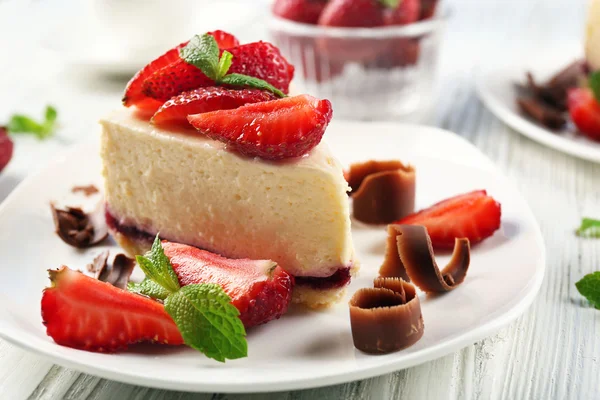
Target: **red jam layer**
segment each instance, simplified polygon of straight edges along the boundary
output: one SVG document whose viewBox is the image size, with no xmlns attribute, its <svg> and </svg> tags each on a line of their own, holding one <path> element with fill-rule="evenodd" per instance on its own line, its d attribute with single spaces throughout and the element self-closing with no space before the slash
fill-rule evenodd
<svg viewBox="0 0 600 400">
<path fill-rule="evenodd" d="M 328 277 L 306 277 L 298 276 L 294 278 L 297 285 L 303 285 L 308 286 L 314 289 L 321 290 L 337 289 L 348 285 L 351 279 L 350 271 L 350 267 L 341 267 L 334 274 Z M 106 221 L 108 226 L 111 230 L 116 231 L 133 240 L 138 241 L 144 241 L 150 243 L 154 240 L 155 235 L 149 233 L 134 226 L 121 224 L 107 209 L 105 213 Z M 168 240 L 170 238 L 161 238 Z"/>
</svg>

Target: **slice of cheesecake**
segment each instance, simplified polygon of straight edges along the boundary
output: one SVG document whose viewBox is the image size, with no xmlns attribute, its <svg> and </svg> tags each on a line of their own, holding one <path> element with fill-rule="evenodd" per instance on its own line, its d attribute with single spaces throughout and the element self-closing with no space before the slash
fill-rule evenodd
<svg viewBox="0 0 600 400">
<path fill-rule="evenodd" d="M 149 249 L 153 237 L 158 233 L 164 239 L 191 245 L 232 258 L 272 259 L 297 278 L 293 301 L 313 307 L 326 305 L 339 299 L 357 267 L 352 242 L 347 192 L 349 188 L 343 176 L 342 168 L 324 142 L 302 157 L 276 162 L 246 157 L 227 149 L 224 144 L 204 137 L 191 128 L 157 128 L 128 109 L 113 112 L 102 121 L 102 155 L 104 169 L 107 222 L 115 239 L 130 255 L 141 254 Z"/>
</svg>

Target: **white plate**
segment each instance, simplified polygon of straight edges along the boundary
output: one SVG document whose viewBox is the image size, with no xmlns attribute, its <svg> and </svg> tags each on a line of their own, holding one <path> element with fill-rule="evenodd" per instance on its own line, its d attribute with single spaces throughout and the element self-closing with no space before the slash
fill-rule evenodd
<svg viewBox="0 0 600 400">
<path fill-rule="evenodd" d="M 504 62 L 479 71 L 476 78 L 476 86 L 480 97 L 486 106 L 500 119 L 515 130 L 536 141 L 554 149 L 589 161 L 600 162 L 600 142 L 595 142 L 576 132 L 575 127 L 569 127 L 557 132 L 548 129 L 530 119 L 521 113 L 516 104 L 516 92 L 515 83 L 524 83 L 527 71 L 532 72 L 537 81 L 543 82 L 573 61 L 582 57 L 570 50 L 551 49 L 553 50 L 540 53 L 533 52 L 526 58 L 508 57 L 512 62 Z M 574 43 L 573 50 L 577 50 L 579 46 Z"/>
<path fill-rule="evenodd" d="M 225 392 L 257 392 L 287 390 L 329 385 L 380 375 L 419 364 L 445 355 L 490 335 L 523 313 L 533 300 L 541 284 L 545 267 L 543 243 L 539 229 L 525 201 L 511 183 L 476 149 L 463 139 L 451 133 L 433 128 L 397 124 L 336 122 L 328 129 L 328 140 L 343 162 L 371 159 L 397 158 L 415 163 L 418 173 L 418 207 L 423 207 L 448 196 L 484 187 L 503 204 L 503 221 L 501 230 L 482 244 L 473 248 L 471 269 L 465 282 L 456 290 L 433 299 L 421 295 L 425 327 L 424 337 L 413 347 L 396 353 L 379 356 L 366 355 L 354 349 L 350 331 L 347 301 L 327 310 L 312 312 L 295 308 L 281 319 L 252 330 L 249 334 L 249 358 L 219 364 L 189 349 L 142 346 L 130 351 L 111 355 L 91 353 L 58 346 L 45 334 L 40 315 L 41 290 L 47 283 L 47 269 L 65 264 L 73 268 L 83 268 L 102 248 L 79 252 L 62 243 L 54 233 L 48 205 L 51 200 L 68 200 L 73 205 L 84 201 L 82 197 L 65 196 L 74 184 L 101 184 L 97 143 L 82 144 L 37 175 L 30 178 L 11 194 L 0 208 L 0 335 L 16 345 L 45 356 L 59 364 L 103 377 L 130 383 L 177 390 Z M 382 261 L 386 234 L 384 227 L 370 228 L 355 222 L 352 231 L 362 267 L 360 277 L 354 280 L 348 294 L 362 287 L 370 286 Z M 448 260 L 448 255 L 439 258 L 441 263 Z"/>
</svg>

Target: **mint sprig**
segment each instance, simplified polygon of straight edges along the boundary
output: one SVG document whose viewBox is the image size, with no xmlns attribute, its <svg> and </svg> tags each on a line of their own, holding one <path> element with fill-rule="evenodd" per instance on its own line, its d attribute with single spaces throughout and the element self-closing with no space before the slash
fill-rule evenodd
<svg viewBox="0 0 600 400">
<path fill-rule="evenodd" d="M 170 261 L 164 252 L 159 236 L 157 235 L 150 251 L 144 256 L 136 256 L 137 263 L 147 276 L 141 283 L 128 285 L 130 291 L 149 296 L 156 299 L 164 300 L 165 309 L 174 321 L 187 345 L 202 352 L 207 356 L 221 362 L 227 359 L 235 359 L 247 356 L 247 346 L 245 329 L 239 317 L 239 312 L 236 307 L 231 304 L 231 299 L 219 285 L 207 283 L 203 284 L 194 284 L 181 287 Z"/>
<path fill-rule="evenodd" d="M 589 218 L 583 218 L 580 227 L 576 230 L 576 234 L 581 237 L 594 238 L 600 238 L 600 220 Z"/>
<path fill-rule="evenodd" d="M 261 79 L 241 74 L 228 74 L 234 56 L 229 52 L 224 50 L 219 59 L 219 50 L 218 45 L 214 37 L 208 33 L 201 36 L 196 35 L 191 39 L 187 45 L 180 50 L 180 57 L 187 63 L 193 65 L 198 68 L 209 78 L 214 81 L 216 85 L 223 84 L 238 87 L 246 87 L 269 91 L 280 97 L 287 97 L 284 93 L 267 82 Z"/>
<path fill-rule="evenodd" d="M 597 70 L 590 75 L 589 80 L 589 85 L 593 93 L 596 100 L 596 101 L 600 103 L 600 70 Z"/>
<path fill-rule="evenodd" d="M 15 134 L 27 133 L 28 134 L 34 134 L 39 140 L 49 138 L 54 133 L 56 125 L 57 113 L 56 109 L 51 106 L 47 106 L 44 115 L 44 121 L 39 122 L 28 116 L 21 114 L 16 114 L 12 115 L 6 127 L 9 132 Z"/>
<path fill-rule="evenodd" d="M 600 309 L 600 271 L 599 271 L 585 275 L 580 281 L 578 281 L 575 285 L 580 294 L 584 296 L 596 309 Z"/>
</svg>

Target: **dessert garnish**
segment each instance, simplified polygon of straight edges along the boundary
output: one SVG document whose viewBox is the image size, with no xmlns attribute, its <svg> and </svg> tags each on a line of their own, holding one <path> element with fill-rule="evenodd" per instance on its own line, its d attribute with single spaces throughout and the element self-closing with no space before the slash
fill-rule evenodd
<svg viewBox="0 0 600 400">
<path fill-rule="evenodd" d="M 415 169 L 409 165 L 405 165 L 399 161 L 371 161 L 352 164 L 346 174 L 346 178 L 352 190 L 350 194 L 353 200 L 353 214 L 356 219 L 366 223 L 377 224 L 390 223 L 406 216 L 414 212 L 416 184 Z"/>
<path fill-rule="evenodd" d="M 240 358 L 247 356 L 247 345 L 244 328 L 237 309 L 231 303 L 231 299 L 217 283 L 190 284 L 182 288 L 157 235 L 150 252 L 143 256 L 136 256 L 137 263 L 147 276 L 145 280 L 165 294 L 162 303 L 150 298 L 154 292 L 143 295 L 118 288 L 64 267 L 56 271 L 49 271 L 52 285 L 44 290 L 42 298 L 42 317 L 48 333 L 58 344 L 91 351 L 110 352 L 126 348 L 130 344 L 141 342 L 155 342 L 165 344 L 185 344 L 218 361 Z M 87 321 L 82 327 L 82 321 Z"/>
<path fill-rule="evenodd" d="M 580 227 L 576 231 L 577 236 L 591 238 L 600 238 L 600 220 L 589 218 L 583 218 Z"/>
<path fill-rule="evenodd" d="M 575 284 L 577 289 L 596 309 L 600 310 L 600 271 L 597 271 L 586 275 L 580 280 Z"/>
<path fill-rule="evenodd" d="M 232 110 L 222 110 L 187 116 L 189 122 L 202 133 L 213 139 L 226 143 L 239 152 L 251 157 L 258 157 L 269 160 L 278 160 L 300 156 L 308 152 L 319 143 L 332 117 L 332 106 L 328 100 L 320 100 L 308 95 L 301 95 L 271 101 L 245 105 Z"/>
<path fill-rule="evenodd" d="M 294 284 L 294 278 L 274 262 L 269 260 L 230 259 L 187 245 L 170 242 L 163 242 L 164 253 L 170 262 L 181 286 L 206 283 L 214 283 L 220 285 L 231 299 L 231 303 L 239 310 L 241 320 L 246 328 L 256 326 L 278 318 L 286 312 L 292 297 L 292 291 Z"/>
<path fill-rule="evenodd" d="M 396 264 L 397 270 L 395 271 L 390 268 L 383 268 L 390 263 L 385 262 L 380 271 L 380 275 L 386 277 L 397 277 L 408 276 L 411 282 L 425 292 L 432 293 L 449 291 L 455 288 L 464 281 L 470 262 L 470 249 L 469 240 L 465 238 L 455 238 L 455 245 L 451 260 L 441 272 L 435 260 L 432 246 L 425 227 L 417 225 L 391 225 L 388 231 L 391 236 L 395 236 L 397 244 L 386 250 L 386 257 L 397 257 L 401 262 Z M 395 249 L 398 254 L 393 254 Z M 392 241 L 388 241 L 389 246 Z"/>
<path fill-rule="evenodd" d="M 439 202 L 428 208 L 398 220 L 395 224 L 406 225 L 422 225 L 426 227 L 434 249 L 453 249 L 455 245 L 455 238 L 468 238 L 472 246 L 489 237 L 500 228 L 501 220 L 501 205 L 483 190 L 478 190 L 453 197 Z"/>
<path fill-rule="evenodd" d="M 0 126 L 0 173 L 10 161 L 13 155 L 14 145 L 12 141 L 9 136 L 6 128 Z"/>
<path fill-rule="evenodd" d="M 571 118 L 578 129 L 582 134 L 593 140 L 600 141 L 600 69 L 589 76 L 589 87 L 583 87 L 570 89 L 568 95 L 568 105 Z"/>
<path fill-rule="evenodd" d="M 127 287 L 130 277 L 136 264 L 134 260 L 121 253 L 118 254 L 114 257 L 111 265 L 108 264 L 109 251 L 105 250 L 95 257 L 92 263 L 87 265 L 87 271 L 94 273 L 95 278 L 103 282 L 109 283 L 116 287 L 123 289 Z"/>
<path fill-rule="evenodd" d="M 563 113 L 539 100 L 531 96 L 517 97 L 517 104 L 522 111 L 544 126 L 553 130 L 557 130 L 563 127 L 567 121 L 566 117 Z"/>
<path fill-rule="evenodd" d="M 89 213 L 84 212 L 81 208 L 75 207 L 66 207 L 66 209 L 58 209 L 54 204 L 50 204 L 56 233 L 65 243 L 78 248 L 86 248 L 98 244 L 108 237 L 108 229 L 105 222 L 103 207 L 98 206 L 93 212 Z"/>
<path fill-rule="evenodd" d="M 398 243 L 397 239 L 398 233 L 396 226 L 392 224 L 387 226 L 387 235 L 385 255 L 383 263 L 380 268 L 379 273 L 380 277 L 393 277 L 400 278 L 406 281 L 411 281 L 400 258 L 398 251 Z"/>
<path fill-rule="evenodd" d="M 72 193 L 81 193 L 88 197 L 93 195 L 99 193 L 98 189 L 95 185 L 91 184 L 90 184 L 88 185 L 75 186 L 71 189 Z"/>
<path fill-rule="evenodd" d="M 375 279 L 373 288 L 362 288 L 355 293 L 349 302 L 351 327 L 354 345 L 358 349 L 367 353 L 388 353 L 406 348 L 417 342 L 423 335 L 424 327 L 419 300 L 414 285 L 397 278 L 380 278 Z"/>
<path fill-rule="evenodd" d="M 51 106 L 47 106 L 45 110 L 43 122 L 39 122 L 28 116 L 21 114 L 13 114 L 5 128 L 12 134 L 33 134 L 39 139 L 45 139 L 53 135 L 56 127 L 57 112 L 55 108 Z"/>
</svg>

